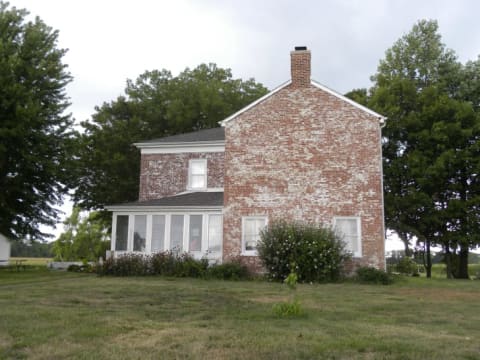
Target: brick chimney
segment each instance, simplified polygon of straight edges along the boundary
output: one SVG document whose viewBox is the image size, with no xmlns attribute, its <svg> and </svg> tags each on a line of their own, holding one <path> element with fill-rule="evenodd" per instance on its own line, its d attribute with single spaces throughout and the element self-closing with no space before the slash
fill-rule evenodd
<svg viewBox="0 0 480 360">
<path fill-rule="evenodd" d="M 306 46 L 298 46 L 300 47 L 295 47 L 295 51 L 291 51 L 291 78 L 293 87 L 306 87 L 310 86 L 311 66 L 311 54 Z"/>
</svg>

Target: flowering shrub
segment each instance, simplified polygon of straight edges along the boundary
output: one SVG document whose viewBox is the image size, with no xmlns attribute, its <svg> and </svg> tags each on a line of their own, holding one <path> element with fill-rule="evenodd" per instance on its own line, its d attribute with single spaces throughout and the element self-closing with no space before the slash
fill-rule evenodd
<svg viewBox="0 0 480 360">
<path fill-rule="evenodd" d="M 261 239 L 257 247 L 260 258 L 267 271 L 268 277 L 273 280 L 282 281 L 287 278 L 290 273 L 296 272 L 299 282 L 316 282 L 335 281 L 341 277 L 344 262 L 352 256 L 346 250 L 343 242 L 332 229 L 320 226 L 300 223 L 290 223 L 283 221 L 277 221 L 270 224 L 261 234 Z"/>
</svg>

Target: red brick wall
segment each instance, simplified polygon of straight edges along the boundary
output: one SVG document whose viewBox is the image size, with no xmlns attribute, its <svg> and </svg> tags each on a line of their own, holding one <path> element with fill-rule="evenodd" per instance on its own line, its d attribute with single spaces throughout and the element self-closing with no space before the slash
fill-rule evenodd
<svg viewBox="0 0 480 360">
<path fill-rule="evenodd" d="M 311 55 L 310 51 L 306 50 L 299 51 L 291 51 L 291 71 L 292 87 L 309 87 L 311 78 Z"/>
<path fill-rule="evenodd" d="M 362 256 L 356 263 L 384 268 L 384 244 L 380 132 L 379 122 L 377 118 L 326 92 L 313 86 L 303 87 L 290 85 L 226 124 L 224 226 L 224 260 L 239 256 L 241 251 L 241 216 L 268 215 L 269 221 L 278 218 L 320 223 L 331 225 L 334 216 L 361 216 Z M 243 258 L 250 267 L 259 269 L 258 258 Z"/>
<path fill-rule="evenodd" d="M 224 152 L 213 152 L 211 153 L 190 153 L 168 154 L 142 154 L 141 161 L 139 199 L 140 201 L 160 198 L 177 194 L 182 192 L 187 191 L 188 177 L 188 168 L 190 159 L 207 159 L 207 184 L 208 188 L 223 188 L 224 180 Z"/>
</svg>

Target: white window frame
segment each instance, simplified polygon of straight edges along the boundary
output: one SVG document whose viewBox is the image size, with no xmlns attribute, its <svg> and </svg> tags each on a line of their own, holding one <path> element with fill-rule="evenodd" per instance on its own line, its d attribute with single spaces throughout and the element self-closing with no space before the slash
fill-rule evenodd
<svg viewBox="0 0 480 360">
<path fill-rule="evenodd" d="M 260 215 L 256 216 L 246 216 L 242 217 L 242 242 L 241 255 L 246 256 L 258 256 L 258 251 L 256 250 L 246 250 L 246 241 L 245 237 L 246 233 L 246 225 L 247 221 L 252 220 L 264 220 L 265 224 L 264 227 L 268 227 L 268 217 L 264 215 Z"/>
<path fill-rule="evenodd" d="M 147 250 L 151 255 L 159 251 L 154 251 L 152 250 L 153 234 L 152 232 L 153 228 L 153 216 L 163 216 L 164 218 L 163 240 L 163 250 L 160 250 L 160 252 L 165 251 L 169 248 L 166 247 L 167 236 L 168 237 L 166 232 L 167 228 L 167 214 L 158 213 L 154 213 L 147 216 Z"/>
<path fill-rule="evenodd" d="M 209 187 L 208 186 L 207 182 L 208 178 L 207 159 L 190 159 L 189 161 L 188 174 L 188 181 L 187 190 L 205 190 Z M 201 164 L 203 164 L 202 165 L 204 169 L 204 182 L 205 186 L 203 187 L 193 187 L 192 184 L 192 178 L 193 174 L 192 173 L 192 164 L 195 164 L 193 163 Z"/>
<path fill-rule="evenodd" d="M 362 242 L 361 221 L 361 217 L 357 216 L 335 216 L 333 219 L 333 225 L 334 229 L 338 232 L 339 231 L 336 226 L 337 220 L 355 220 L 356 222 L 357 229 L 358 243 L 358 251 L 352 253 L 354 258 L 361 258 L 362 256 Z M 339 234 L 342 235 L 344 234 Z"/>
<path fill-rule="evenodd" d="M 131 251 L 135 253 L 144 254 L 151 251 L 152 250 L 148 250 L 147 246 L 148 244 L 147 240 L 149 227 L 149 218 L 148 214 L 144 213 L 140 213 L 138 214 L 133 214 L 132 219 L 132 228 Z M 136 216 L 145 216 L 145 244 L 144 249 L 143 251 L 139 250 L 134 250 L 134 238 L 136 222 L 135 221 Z"/>
<path fill-rule="evenodd" d="M 223 214 L 219 211 L 212 212 L 208 211 L 177 211 L 165 212 L 161 211 L 145 212 L 114 212 L 112 223 L 112 232 L 111 251 L 117 254 L 133 253 L 150 254 L 154 253 L 151 248 L 152 242 L 152 216 L 159 215 L 165 216 L 164 241 L 164 247 L 163 251 L 170 250 L 171 246 L 171 221 L 173 215 L 183 215 L 183 223 L 182 252 L 187 252 L 191 254 L 196 258 L 200 259 L 207 253 L 208 247 L 208 231 L 209 217 L 213 215 L 221 217 L 221 248 L 218 254 L 219 258 L 215 260 L 221 261 L 223 245 Z M 146 215 L 146 244 L 145 252 L 133 251 L 134 225 L 134 220 L 136 215 Z M 201 247 L 200 251 L 190 251 L 189 246 L 190 215 L 202 215 L 202 222 Z M 128 216 L 127 250 L 115 250 L 116 244 L 116 229 L 118 216 Z"/>
</svg>

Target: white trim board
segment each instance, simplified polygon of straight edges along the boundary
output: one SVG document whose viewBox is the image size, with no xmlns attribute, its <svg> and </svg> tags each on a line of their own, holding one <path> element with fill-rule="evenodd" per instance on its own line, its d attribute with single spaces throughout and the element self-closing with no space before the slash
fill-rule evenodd
<svg viewBox="0 0 480 360">
<path fill-rule="evenodd" d="M 205 143 L 207 142 L 183 143 L 158 143 L 150 144 L 146 145 L 141 143 L 137 143 L 133 144 L 138 148 L 141 149 L 141 154 L 163 154 L 186 153 L 202 153 L 221 152 L 225 152 L 225 143 L 224 141 L 212 143 L 214 142 Z"/>
<path fill-rule="evenodd" d="M 154 211 L 165 212 L 181 212 L 190 211 L 194 212 L 201 211 L 214 211 L 223 210 L 223 206 L 153 206 L 144 206 L 113 205 L 104 207 L 109 211 L 116 212 L 150 212 Z"/>
</svg>

